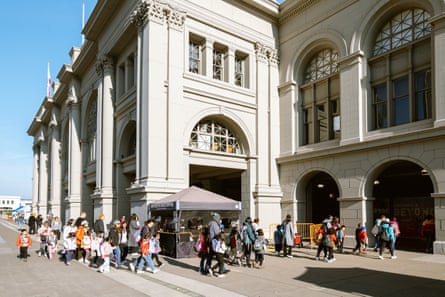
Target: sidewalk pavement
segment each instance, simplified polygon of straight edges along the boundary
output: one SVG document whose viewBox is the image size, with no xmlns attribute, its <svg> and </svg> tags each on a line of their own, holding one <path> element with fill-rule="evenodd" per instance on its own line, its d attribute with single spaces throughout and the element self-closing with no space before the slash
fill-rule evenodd
<svg viewBox="0 0 445 297">
<path fill-rule="evenodd" d="M 4 289 L 0 292 L 0 296 L 52 297 L 57 296 L 69 297 L 90 296 L 98 297 L 107 296 L 166 296 L 170 297 L 201 296 L 231 297 L 236 296 L 326 296 L 392 296 L 416 297 L 423 296 L 445 296 L 445 256 L 396 251 L 397 259 L 390 259 L 389 254 L 384 254 L 384 260 L 378 259 L 378 254 L 370 250 L 366 256 L 357 256 L 349 253 L 335 254 L 337 260 L 332 263 L 314 260 L 316 249 L 294 248 L 293 258 L 285 258 L 272 255 L 266 255 L 263 269 L 255 269 L 226 265 L 230 271 L 225 278 L 203 276 L 196 271 L 200 263 L 198 258 L 177 259 L 161 256 L 163 262 L 167 263 L 158 274 L 135 274 L 127 270 L 117 270 L 112 268 L 110 273 L 102 274 L 80 263 L 67 266 L 57 260 L 53 261 L 37 256 L 38 242 L 36 237 L 31 252 L 32 256 L 26 264 L 16 259 L 15 239 L 19 233 L 13 223 L 0 220 L 0 258 L 2 265 L 0 272 L 0 284 Z"/>
</svg>

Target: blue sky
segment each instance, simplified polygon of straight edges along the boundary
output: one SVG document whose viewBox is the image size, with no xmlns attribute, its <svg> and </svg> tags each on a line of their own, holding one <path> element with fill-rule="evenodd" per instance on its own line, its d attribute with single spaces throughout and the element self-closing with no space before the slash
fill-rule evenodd
<svg viewBox="0 0 445 297">
<path fill-rule="evenodd" d="M 96 0 L 16 0 L 12 1 L 3 1 L 0 13 L 0 34 L 3 40 L 0 49 L 0 87 L 1 91 L 0 126 L 0 195 L 9 195 L 20 196 L 24 199 L 32 199 L 32 170 L 33 158 L 32 145 L 33 139 L 26 133 L 41 103 L 46 95 L 48 61 L 50 64 L 51 80 L 57 80 L 56 76 L 62 65 L 70 62 L 69 53 L 72 46 L 81 46 L 82 38 L 81 34 L 82 22 L 82 3 L 85 3 L 85 12 L 86 18 L 94 7 Z"/>
<path fill-rule="evenodd" d="M 50 73 L 52 81 L 57 80 L 56 76 L 63 64 L 70 63 L 69 52 L 72 46 L 80 47 L 82 42 L 81 30 L 82 26 L 82 4 L 85 4 L 85 23 L 97 0 L 15 0 L 13 1 L 3 1 L 0 11 L 0 33 L 3 41 L 0 47 L 0 88 L 1 92 L 0 125 L 0 195 L 7 195 L 20 196 L 24 199 L 32 199 L 32 177 L 33 153 L 32 148 L 33 138 L 27 135 L 27 131 L 43 100 L 46 95 L 48 64 L 50 62 Z"/>
</svg>

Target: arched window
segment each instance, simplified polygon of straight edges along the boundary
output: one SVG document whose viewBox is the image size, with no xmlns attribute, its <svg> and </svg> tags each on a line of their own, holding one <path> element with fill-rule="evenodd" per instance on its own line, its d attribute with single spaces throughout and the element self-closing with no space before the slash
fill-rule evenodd
<svg viewBox="0 0 445 297">
<path fill-rule="evenodd" d="M 236 154 L 241 154 L 241 148 L 238 141 L 232 132 L 222 124 L 217 122 L 213 120 L 205 120 L 200 122 L 193 128 L 190 139 L 190 146 L 197 149 L 213 151 L 220 152 Z"/>
<path fill-rule="evenodd" d="M 301 104 L 302 121 L 301 142 L 302 145 L 312 144 L 335 139 L 340 137 L 340 83 L 338 71 L 338 53 L 335 49 L 325 48 L 314 55 L 305 68 L 304 78 L 304 82 L 301 88 L 301 93 L 302 97 Z"/>
<path fill-rule="evenodd" d="M 91 101 L 89 108 L 87 120 L 87 131 L 88 153 L 88 162 L 95 161 L 96 159 L 96 147 L 97 119 L 97 108 L 96 104 L 97 100 L 95 99 Z"/>
<path fill-rule="evenodd" d="M 431 51 L 430 40 L 431 26 L 428 21 L 430 15 L 425 10 L 415 8 L 403 11 L 394 16 L 380 29 L 375 40 L 373 50 L 373 57 L 369 59 L 371 74 L 372 98 L 372 113 L 371 130 L 381 129 L 431 118 Z"/>
</svg>

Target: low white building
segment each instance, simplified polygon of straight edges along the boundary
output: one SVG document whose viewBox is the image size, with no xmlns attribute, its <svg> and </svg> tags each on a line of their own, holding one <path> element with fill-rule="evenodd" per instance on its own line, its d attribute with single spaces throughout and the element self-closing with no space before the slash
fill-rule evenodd
<svg viewBox="0 0 445 297">
<path fill-rule="evenodd" d="M 16 209 L 21 206 L 21 198 L 20 196 L 16 196 L 0 195 L 0 211 L 5 212 L 9 212 Z"/>
</svg>

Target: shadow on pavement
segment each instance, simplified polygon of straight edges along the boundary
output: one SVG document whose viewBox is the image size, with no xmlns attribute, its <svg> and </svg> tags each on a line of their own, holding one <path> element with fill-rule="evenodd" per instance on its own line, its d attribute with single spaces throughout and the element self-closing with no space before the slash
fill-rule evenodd
<svg viewBox="0 0 445 297">
<path fill-rule="evenodd" d="M 359 268 L 326 268 L 306 267 L 306 272 L 300 276 L 293 279 L 306 282 L 317 286 L 340 291 L 351 294 L 356 294 L 360 296 L 368 296 L 391 297 L 397 296 L 410 297 L 428 296 L 431 297 L 442 297 L 445 293 L 445 281 L 419 277 Z"/>
</svg>

